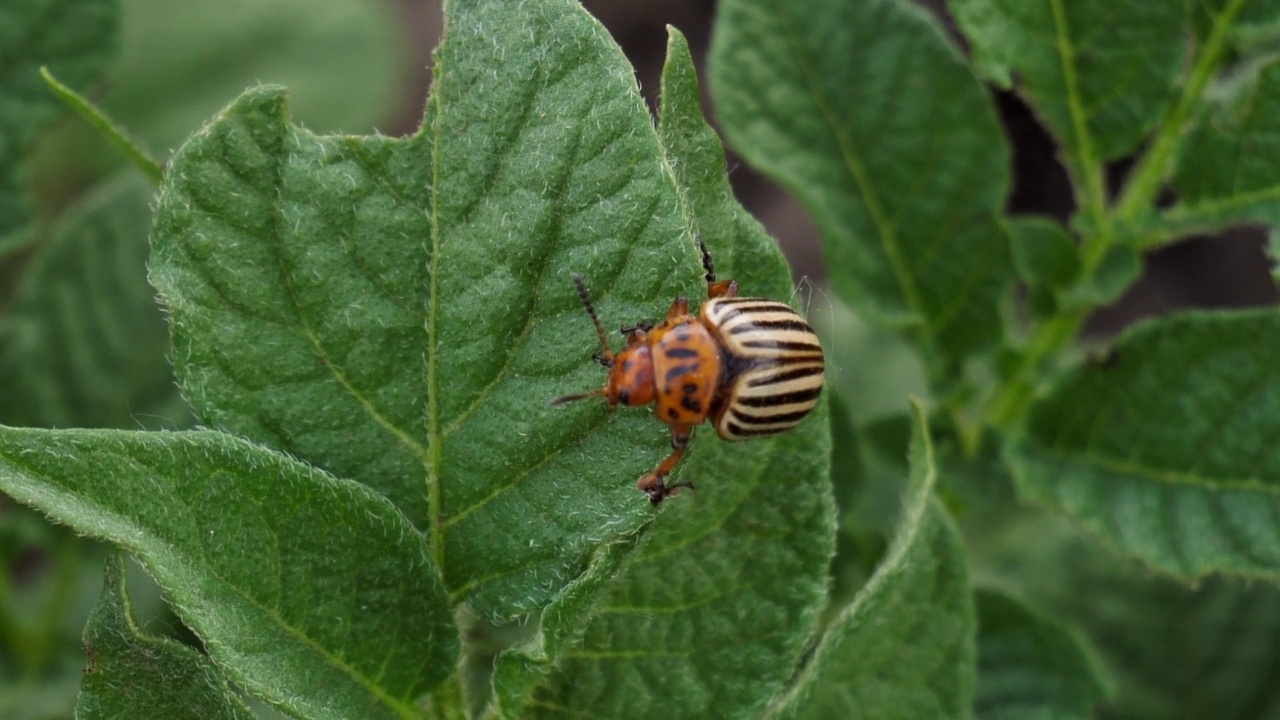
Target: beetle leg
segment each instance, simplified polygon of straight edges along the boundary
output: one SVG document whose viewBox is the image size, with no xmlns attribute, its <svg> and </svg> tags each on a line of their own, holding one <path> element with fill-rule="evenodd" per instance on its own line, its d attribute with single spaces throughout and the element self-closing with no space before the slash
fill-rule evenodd
<svg viewBox="0 0 1280 720">
<path fill-rule="evenodd" d="M 691 436 L 692 428 L 690 424 L 680 426 L 673 426 L 671 443 L 673 451 L 654 471 L 643 476 L 637 483 L 637 488 L 647 493 L 653 505 L 658 505 L 668 496 L 674 494 L 681 488 L 695 489 L 691 482 L 681 482 L 670 485 L 665 484 L 665 480 L 681 459 L 687 448 Z"/>
<path fill-rule="evenodd" d="M 678 295 L 670 307 L 666 317 L 666 321 L 673 321 L 689 314 L 689 302 L 687 297 L 683 295 Z"/>
<path fill-rule="evenodd" d="M 738 293 L 738 285 L 736 281 L 732 279 L 715 283 L 708 286 L 708 298 L 729 298 L 736 297 Z"/>
<path fill-rule="evenodd" d="M 705 278 L 708 285 L 708 298 L 731 298 L 736 296 L 738 292 L 738 285 L 735 280 L 717 281 L 712 258 L 704 241 L 699 236 L 698 243 L 704 268 L 706 272 Z"/>
<path fill-rule="evenodd" d="M 627 326 L 622 326 L 619 332 L 625 336 L 629 336 L 638 331 L 646 332 L 655 327 L 655 323 L 650 321 L 643 321 Z"/>
<path fill-rule="evenodd" d="M 644 344 L 646 341 L 648 329 L 640 326 L 631 328 L 631 332 L 627 334 L 627 348 L 631 348 L 635 346 Z"/>
</svg>

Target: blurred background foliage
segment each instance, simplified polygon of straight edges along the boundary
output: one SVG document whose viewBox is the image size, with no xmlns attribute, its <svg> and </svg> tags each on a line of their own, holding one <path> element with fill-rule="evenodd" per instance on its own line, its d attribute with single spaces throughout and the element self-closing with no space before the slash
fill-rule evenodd
<svg viewBox="0 0 1280 720">
<path fill-rule="evenodd" d="M 33 222 L 0 240 L 0 424 L 49 427 L 183 428 L 194 423 L 170 372 L 168 330 L 145 277 L 153 186 L 89 125 L 54 103 L 50 118 L 19 171 Z M 48 59 L 54 74 L 94 101 L 160 161 L 246 87 L 269 82 L 288 86 L 297 121 L 318 132 L 403 134 L 415 128 L 428 78 L 427 58 L 439 32 L 439 8 L 379 0 L 243 0 L 206 4 L 118 0 L 118 24 L 109 20 L 110 3 L 94 3 L 91 25 L 110 58 L 96 79 L 78 66 L 67 69 Z M 70 717 L 84 664 L 79 637 L 101 586 L 105 548 L 84 540 L 0 496 L 0 717 L 12 719 Z M 168 612 L 154 586 L 135 565 L 129 580 L 138 617 L 154 632 L 194 640 Z"/>
<path fill-rule="evenodd" d="M 182 428 L 193 422 L 169 372 L 167 332 L 145 270 L 152 186 L 87 124 L 64 113 L 44 131 L 22 170 L 35 220 L 21 232 L 0 237 L 0 424 L 52 427 Z M 408 134 L 418 125 L 429 81 L 431 54 L 441 31 L 439 3 L 408 0 L 235 0 L 203 4 L 121 0 L 116 55 L 100 79 L 79 88 L 161 160 L 244 88 L 260 82 L 287 85 L 295 121 L 317 132 Z M 1088 637 L 1121 686 L 1108 717 L 1263 717 L 1280 712 L 1274 693 L 1280 608 L 1275 588 L 1217 579 L 1189 589 L 1118 560 L 1062 522 L 1042 514 L 1012 513 L 1008 477 L 982 457 L 967 461 L 940 443 L 942 497 L 961 518 L 978 583 L 1016 592 L 1075 625 Z M 853 595 L 883 550 L 898 500 L 890 490 L 905 473 L 905 397 L 926 393 L 920 363 L 896 334 L 865 324 L 824 289 L 815 228 L 796 201 L 730 155 L 730 177 L 741 200 L 781 242 L 795 270 L 796 292 L 828 346 L 831 383 L 837 394 L 835 431 L 857 442 L 838 442 L 833 471 L 842 510 L 840 553 L 833 568 L 836 603 Z M 69 717 L 83 666 L 79 637 L 101 585 L 104 552 L 0 496 L 0 718 Z M 1188 307 L 1235 307 L 1275 302 L 1261 231 L 1246 229 L 1172 245 L 1145 258 L 1143 279 L 1092 318 L 1087 330 L 1093 338 L 1107 338 L 1136 319 Z M 632 61 L 646 99 L 654 106 L 669 23 L 684 31 L 701 68 L 715 15 L 714 0 L 594 0 L 584 3 L 608 28 Z M 1072 209 L 1071 188 L 1050 137 L 1016 96 L 994 94 L 1014 151 L 1014 183 L 1007 210 L 1067 219 Z M 189 638 L 135 566 L 130 584 L 138 615 L 153 633 Z M 1113 181 L 1127 168 L 1123 160 L 1113 167 Z"/>
</svg>

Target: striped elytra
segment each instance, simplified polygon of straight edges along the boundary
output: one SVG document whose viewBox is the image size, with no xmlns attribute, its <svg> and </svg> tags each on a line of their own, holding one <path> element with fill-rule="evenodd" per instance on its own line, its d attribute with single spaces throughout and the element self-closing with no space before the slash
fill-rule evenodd
<svg viewBox="0 0 1280 720">
<path fill-rule="evenodd" d="M 720 384 L 723 393 L 712 420 L 719 435 L 726 440 L 735 441 L 776 434 L 793 428 L 815 407 L 824 383 L 824 357 L 819 341 L 808 323 L 786 304 L 755 298 L 722 298 L 708 300 L 702 307 L 702 320 L 715 334 L 727 357 Z"/>
<path fill-rule="evenodd" d="M 822 391 L 824 376 L 823 351 L 810 325 L 785 303 L 760 298 L 738 297 L 738 284 L 732 280 L 717 282 L 710 254 L 699 240 L 706 275 L 708 300 L 702 304 L 700 316 L 690 312 L 688 298 L 678 295 L 661 323 L 642 322 L 622 328 L 627 346 L 614 353 L 581 277 L 573 275 L 578 294 L 594 325 L 601 349 L 594 358 L 609 369 L 604 387 L 555 399 L 553 405 L 595 396 L 604 397 L 613 411 L 620 404 L 632 406 L 654 405 L 654 416 L 671 427 L 672 453 L 636 484 L 655 505 L 681 488 L 693 488 L 691 482 L 666 482 L 685 452 L 694 427 L 710 419 L 720 437 L 731 442 L 778 434 L 796 426 L 815 406 Z"/>
</svg>

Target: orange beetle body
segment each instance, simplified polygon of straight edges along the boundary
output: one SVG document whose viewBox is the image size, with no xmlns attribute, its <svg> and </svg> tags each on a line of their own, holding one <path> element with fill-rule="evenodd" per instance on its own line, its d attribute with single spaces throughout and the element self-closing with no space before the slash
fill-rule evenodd
<svg viewBox="0 0 1280 720">
<path fill-rule="evenodd" d="M 637 484 L 655 505 L 682 487 L 693 488 L 689 482 L 666 484 L 666 479 L 684 454 L 693 428 L 710 418 L 723 439 L 734 441 L 778 433 L 793 427 L 815 406 L 823 384 L 824 363 L 821 347 L 807 322 L 783 303 L 755 298 L 738 298 L 736 281 L 716 282 L 712 261 L 704 244 L 700 243 L 710 299 L 702 305 L 700 316 L 690 314 L 687 297 L 677 296 L 661 325 L 643 323 L 621 329 L 627 337 L 627 347 L 614 354 L 580 276 L 573 276 L 578 292 L 595 326 L 602 348 L 595 358 L 610 370 L 604 387 L 555 399 L 553 405 L 598 395 L 606 398 L 612 410 L 619 404 L 634 406 L 654 405 L 655 416 L 672 427 L 672 452 L 654 471 L 643 476 Z"/>
</svg>

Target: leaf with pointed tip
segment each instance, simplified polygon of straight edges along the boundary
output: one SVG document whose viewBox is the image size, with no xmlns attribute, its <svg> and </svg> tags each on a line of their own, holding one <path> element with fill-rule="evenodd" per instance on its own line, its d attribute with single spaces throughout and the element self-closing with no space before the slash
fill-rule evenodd
<svg viewBox="0 0 1280 720">
<path fill-rule="evenodd" d="M 209 658 L 173 640 L 145 636 L 136 625 L 125 585 L 124 559 L 117 550 L 108 556 L 103 592 L 85 630 L 84 645 L 88 660 L 76 707 L 76 717 L 81 720 L 101 718 L 195 718 L 251 720 L 253 714 L 229 689 L 225 678 Z"/>
<path fill-rule="evenodd" d="M 82 88 L 100 75 L 115 54 L 119 29 L 119 0 L 7 0 L 0 8 L 0 237 L 24 225 L 29 216 L 23 184 L 18 174 L 21 163 L 36 136 L 61 110 L 61 101 L 49 92 L 39 74 L 40 66 L 47 66 L 70 87 Z"/>
<path fill-rule="evenodd" d="M 698 490 L 668 500 L 643 545 L 630 560 L 611 597 L 587 627 L 580 647 L 561 651 L 556 674 L 535 693 L 531 706 L 540 716 L 565 711 L 593 717 L 746 717 L 759 710 L 784 682 L 815 630 L 825 599 L 828 568 L 834 545 L 834 504 L 828 477 L 829 439 L 825 402 L 796 428 L 780 436 L 729 445 L 712 437 L 709 427 L 699 430 L 680 478 L 694 482 Z M 722 147 L 701 114 L 696 76 L 684 37 L 672 31 L 662 81 L 660 135 L 683 198 L 713 254 L 719 277 L 737 279 L 744 293 L 783 291 L 789 287 L 788 270 L 774 242 L 737 205 L 728 187 Z"/>
<path fill-rule="evenodd" d="M 172 314 L 177 374 L 203 422 L 253 438 L 366 484 L 392 499 L 427 536 L 453 598 L 498 621 L 542 607 L 584 570 L 595 547 L 648 521 L 653 512 L 631 485 L 668 445 L 665 429 L 640 410 L 611 415 L 599 399 L 552 410 L 551 398 L 604 383 L 603 373 L 590 357 L 598 344 L 569 276 L 584 274 L 604 322 L 620 324 L 655 318 L 675 294 L 700 288 L 701 268 L 652 126 L 625 59 L 602 27 L 575 2 L 556 0 L 520 6 L 494 0 L 450 2 L 428 114 L 420 133 L 405 139 L 316 136 L 288 123 L 282 91 L 265 87 L 249 91 L 177 152 L 160 193 L 154 232 L 153 278 Z"/>
<path fill-rule="evenodd" d="M 140 424 L 176 426 L 189 423 L 189 412 L 176 390 L 167 357 L 170 337 L 146 279 L 147 237 L 152 186 L 137 173 L 126 171 L 103 184 L 66 212 L 34 256 L 20 282 L 10 312 L 0 320 L 0 375 L 6 383 L 0 398 L 0 421 L 13 425 L 53 427 L 107 427 L 134 428 Z"/>
<path fill-rule="evenodd" d="M 1101 163 L 1131 153 L 1159 120 L 1186 55 L 1187 20 L 1185 3 L 1133 0 L 948 0 L 948 7 L 973 49 L 976 66 L 999 85 L 1015 85 L 1065 148 L 1068 161 L 1075 171 L 1094 172 Z"/>
<path fill-rule="evenodd" d="M 1107 691 L 1102 672 L 1082 639 L 1061 623 L 1037 612 L 1007 594 L 985 588 L 976 592 L 978 626 L 978 680 L 973 717 L 983 720 L 1034 718 L 1092 718 L 1095 707 L 1106 698 Z"/>
<path fill-rule="evenodd" d="M 119 544 L 137 556 L 160 583 L 178 614 L 200 637 L 212 658 L 248 691 L 293 714 L 313 718 L 389 718 L 414 716 L 414 702 L 453 672 L 458 640 L 446 592 L 422 538 L 388 502 L 358 484 L 332 477 L 284 456 L 218 432 L 149 433 L 103 430 L 43 430 L 0 428 L 0 491 L 82 532 Z"/>
<path fill-rule="evenodd" d="M 801 3 L 731 0 L 721 5 L 710 57 L 711 88 L 729 141 L 753 164 L 794 192 L 822 229 L 824 254 L 834 288 L 857 309 L 883 321 L 914 326 L 934 375 L 994 340 L 1000 332 L 997 305 L 1009 278 L 1007 244 L 996 218 L 1008 185 L 1008 153 L 990 99 L 939 29 L 919 8 L 895 0 Z"/>
<path fill-rule="evenodd" d="M 974 693 L 975 659 L 975 617 L 961 537 L 934 494 L 937 475 L 924 409 L 913 402 L 911 423 L 910 476 L 903 510 L 888 553 L 856 598 L 833 620 L 811 658 L 786 693 L 775 700 L 778 718 L 892 717 L 968 717 Z"/>
<path fill-rule="evenodd" d="M 1142 324 L 1117 342 L 1109 361 L 1083 366 L 1063 377 L 1051 393 L 1031 409 L 1025 437 L 1011 455 L 1020 491 L 1071 516 L 1109 544 L 1159 570 L 1190 580 L 1214 571 L 1280 579 L 1280 455 L 1272 451 L 1280 431 L 1280 368 L 1275 361 L 1274 340 L 1280 333 L 1280 316 L 1272 309 L 1227 313 L 1187 313 Z"/>
</svg>

